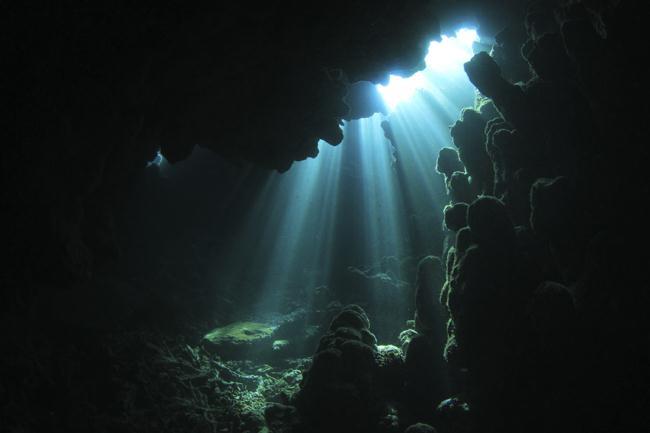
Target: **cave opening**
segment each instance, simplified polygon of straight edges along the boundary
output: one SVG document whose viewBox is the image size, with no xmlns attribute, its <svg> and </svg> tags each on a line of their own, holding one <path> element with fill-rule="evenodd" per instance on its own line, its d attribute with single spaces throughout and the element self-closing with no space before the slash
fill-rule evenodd
<svg viewBox="0 0 650 433">
<path fill-rule="evenodd" d="M 425 68 L 408 77 L 403 77 L 399 75 L 390 74 L 387 85 L 378 84 L 377 88 L 388 106 L 393 111 L 401 101 L 408 101 L 417 90 L 425 90 L 439 98 L 450 99 L 451 93 L 468 86 L 467 81 L 462 65 L 469 60 L 475 54 L 474 43 L 481 41 L 475 28 L 464 27 L 455 31 L 451 36 L 443 34 L 440 41 L 431 41 L 424 59 Z M 440 87 L 445 88 L 441 93 Z"/>
</svg>

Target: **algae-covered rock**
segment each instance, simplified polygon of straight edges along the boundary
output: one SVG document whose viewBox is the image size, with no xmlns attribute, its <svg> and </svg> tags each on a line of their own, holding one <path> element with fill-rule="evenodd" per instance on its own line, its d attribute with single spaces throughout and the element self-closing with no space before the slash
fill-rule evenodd
<svg viewBox="0 0 650 433">
<path fill-rule="evenodd" d="M 436 415 L 442 431 L 451 432 L 466 433 L 474 430 L 472 420 L 472 415 L 469 404 L 466 402 L 454 397 L 443 400 L 436 408 Z"/>
<path fill-rule="evenodd" d="M 393 345 L 379 345 L 375 354 L 376 363 L 377 367 L 375 373 L 375 386 L 378 393 L 382 398 L 389 401 L 398 399 L 401 395 L 405 379 L 404 356 L 401 349 Z"/>
<path fill-rule="evenodd" d="M 272 349 L 277 352 L 279 352 L 286 351 L 290 344 L 289 340 L 284 339 L 281 339 L 273 341 L 272 345 Z"/>
<path fill-rule="evenodd" d="M 352 304 L 347 306 L 336 316 L 335 316 L 330 325 L 330 330 L 335 330 L 341 327 L 349 327 L 360 331 L 369 328 L 369 320 L 365 312 L 357 305 Z"/>
<path fill-rule="evenodd" d="M 431 426 L 427 424 L 421 423 L 417 423 L 410 426 L 406 429 L 405 433 L 435 433 L 436 429 Z"/>
<path fill-rule="evenodd" d="M 400 343 L 402 352 L 406 353 L 408 349 L 408 346 L 413 337 L 417 336 L 418 332 L 414 329 L 408 328 L 410 329 L 406 329 L 400 333 L 398 338 L 399 338 Z"/>
<path fill-rule="evenodd" d="M 302 432 L 315 433 L 341 431 L 368 432 L 378 424 L 383 413 L 383 406 L 379 397 L 377 375 L 379 368 L 378 358 L 386 361 L 386 370 L 390 372 L 394 364 L 389 361 L 388 349 L 385 357 L 381 356 L 376 345 L 376 340 L 370 331 L 370 322 L 364 310 L 356 305 L 347 305 L 332 320 L 328 331 L 322 338 L 311 365 L 304 373 L 300 388 L 293 401 L 304 424 Z"/>
<path fill-rule="evenodd" d="M 212 330 L 203 337 L 202 344 L 205 349 L 210 352 L 219 355 L 224 358 L 237 358 L 249 354 L 253 352 L 257 353 L 273 349 L 273 336 L 277 328 L 277 326 L 256 322 L 237 322 Z"/>
<path fill-rule="evenodd" d="M 278 403 L 271 403 L 265 408 L 264 415 L 269 433 L 270 432 L 275 433 L 288 433 L 292 431 L 293 427 L 299 423 L 299 416 L 295 407 Z"/>
</svg>

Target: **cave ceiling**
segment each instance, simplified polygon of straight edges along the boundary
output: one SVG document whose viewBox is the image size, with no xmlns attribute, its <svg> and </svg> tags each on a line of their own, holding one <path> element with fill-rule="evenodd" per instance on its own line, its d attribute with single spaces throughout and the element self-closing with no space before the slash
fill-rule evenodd
<svg viewBox="0 0 650 433">
<path fill-rule="evenodd" d="M 171 163 L 186 158 L 197 144 L 224 156 L 284 172 L 293 162 L 317 155 L 319 139 L 335 145 L 343 139 L 339 124 L 350 110 L 343 100 L 350 83 L 361 81 L 386 82 L 389 72 L 408 74 L 422 68 L 428 42 L 466 22 L 478 26 L 483 35 L 492 36 L 523 11 L 523 1 L 343 1 L 337 0 L 324 2 L 213 2 L 195 8 L 183 2 L 169 1 L 152 6 L 142 2 L 129 7 L 99 7 L 73 1 L 41 8 L 22 8 L 6 15 L 8 21 L 30 24 L 12 26 L 15 32 L 12 47 L 20 72 L 14 87 L 18 102 L 18 136 L 24 147 L 48 142 L 44 154 L 63 148 L 67 159 L 86 162 L 102 156 L 121 154 L 121 165 L 141 166 L 154 157 L 158 147 Z"/>
</svg>

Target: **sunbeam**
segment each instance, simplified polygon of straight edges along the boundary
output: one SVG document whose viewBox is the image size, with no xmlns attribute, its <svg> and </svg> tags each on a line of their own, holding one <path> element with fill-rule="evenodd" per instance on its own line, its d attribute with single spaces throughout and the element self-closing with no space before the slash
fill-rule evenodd
<svg viewBox="0 0 650 433">
<path fill-rule="evenodd" d="M 2 3 L 3 88 L 2 207 L 2 259 L 0 303 L 4 355 L 0 360 L 0 432 L 474 433 L 480 430 L 503 433 L 650 432 L 649 293 L 644 251 L 647 144 L 643 29 L 646 1 L 594 0 L 238 2 L 213 1 L 194 8 L 181 1 L 104 3 L 72 0 L 43 8 L 19 1 Z"/>
<path fill-rule="evenodd" d="M 476 30 L 462 29 L 453 36 L 432 42 L 426 60 L 427 68 L 410 77 L 391 77 L 388 86 L 376 86 L 391 110 L 388 115 L 377 113 L 368 118 L 345 122 L 342 127 L 345 139 L 338 147 L 320 142 L 318 157 L 296 163 L 288 172 L 269 176 L 247 218 L 242 224 L 227 265 L 219 271 L 218 281 L 235 292 L 254 291 L 257 295 L 249 314 L 257 317 L 281 310 L 288 300 L 297 304 L 312 305 L 315 287 L 324 287 L 338 293 L 337 298 L 358 303 L 375 315 L 398 316 L 405 320 L 413 313 L 412 297 L 407 288 L 413 279 L 412 268 L 418 257 L 428 254 L 440 255 L 445 232 L 441 219 L 441 210 L 448 201 L 444 181 L 434 169 L 439 148 L 451 146 L 449 128 L 464 106 L 473 106 L 475 93 L 463 71 L 462 65 L 471 55 L 473 42 L 477 41 Z M 375 331 L 380 339 L 395 341 L 396 335 L 378 325 Z M 386 290 L 407 290 L 403 293 L 387 293 Z"/>
</svg>

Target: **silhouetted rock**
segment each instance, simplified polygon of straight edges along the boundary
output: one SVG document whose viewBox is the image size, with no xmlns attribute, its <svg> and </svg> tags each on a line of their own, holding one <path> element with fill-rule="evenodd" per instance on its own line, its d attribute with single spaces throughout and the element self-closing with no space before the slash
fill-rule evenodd
<svg viewBox="0 0 650 433">
<path fill-rule="evenodd" d="M 406 400 L 411 410 L 418 419 L 430 416 L 433 404 L 439 399 L 444 387 L 440 381 L 441 371 L 432 367 L 437 365 L 441 365 L 441 353 L 436 349 L 436 345 L 432 341 L 431 337 L 419 334 L 413 337 L 409 343 L 405 358 L 406 379 L 405 386 Z"/>
<path fill-rule="evenodd" d="M 451 201 L 453 203 L 471 203 L 476 198 L 478 191 L 475 185 L 471 183 L 469 174 L 462 172 L 454 172 L 449 180 L 448 185 Z"/>
<path fill-rule="evenodd" d="M 456 397 L 452 398 L 446 399 L 439 403 L 436 409 L 437 417 L 440 423 L 440 427 L 441 431 L 452 433 L 466 433 L 472 431 L 473 426 L 471 418 L 471 413 L 469 404 Z"/>
<path fill-rule="evenodd" d="M 471 232 L 473 242 L 483 246 L 483 245 L 495 248 L 509 248 L 514 246 L 515 236 L 514 228 L 505 206 L 501 201 L 493 197 L 485 196 L 479 198 L 470 205 L 467 211 L 467 224 Z"/>
<path fill-rule="evenodd" d="M 344 308 L 332 321 L 329 332 L 324 335 L 314 356 L 311 367 L 305 372 L 299 393 L 294 398 L 303 424 L 300 431 L 349 431 L 353 429 L 367 431 L 379 422 L 382 406 L 377 396 L 376 383 L 377 373 L 381 362 L 387 369 L 390 356 L 378 354 L 376 345 L 370 345 L 363 341 L 362 332 L 368 332 L 369 322 L 364 311 L 356 305 L 351 305 Z"/>
<path fill-rule="evenodd" d="M 408 427 L 405 431 L 405 433 L 436 433 L 436 429 L 431 426 L 427 424 L 421 423 L 417 423 Z"/>
<path fill-rule="evenodd" d="M 454 144 L 458 149 L 459 157 L 471 178 L 471 182 L 475 187 L 479 193 L 488 194 L 492 192 L 493 184 L 493 171 L 492 164 L 485 150 L 485 141 L 484 132 L 486 120 L 475 110 L 466 108 L 462 111 L 460 119 L 451 127 L 450 133 Z"/>
<path fill-rule="evenodd" d="M 463 172 L 465 168 L 459 158 L 458 153 L 455 149 L 445 147 L 440 150 L 438 156 L 436 166 L 436 171 L 439 173 L 444 175 L 447 181 L 455 171 Z"/>
<path fill-rule="evenodd" d="M 433 256 L 429 256 L 422 259 L 418 266 L 418 272 L 416 281 L 415 304 L 415 321 L 416 329 L 419 333 L 428 334 L 432 333 L 435 329 L 439 321 L 436 296 L 439 292 L 444 280 L 445 274 L 442 264 L 439 258 Z"/>
<path fill-rule="evenodd" d="M 451 206 L 445 206 L 444 211 L 443 209 L 445 226 L 450 230 L 455 231 L 459 230 L 467 225 L 467 211 L 468 207 L 467 203 L 457 203 Z"/>
<path fill-rule="evenodd" d="M 299 420 L 297 411 L 295 407 L 277 403 L 271 403 L 265 408 L 264 415 L 267 427 L 271 433 L 288 433 L 292 432 L 294 427 L 299 424 Z"/>
</svg>

